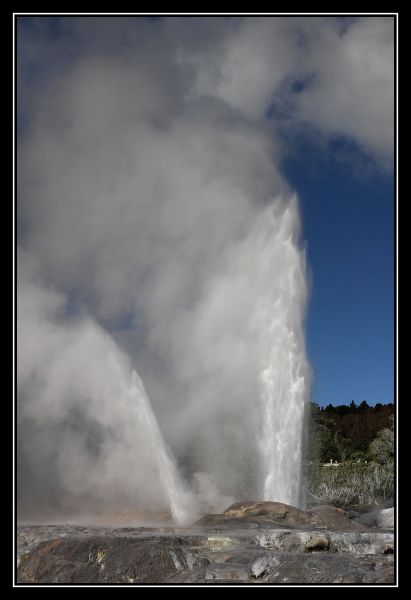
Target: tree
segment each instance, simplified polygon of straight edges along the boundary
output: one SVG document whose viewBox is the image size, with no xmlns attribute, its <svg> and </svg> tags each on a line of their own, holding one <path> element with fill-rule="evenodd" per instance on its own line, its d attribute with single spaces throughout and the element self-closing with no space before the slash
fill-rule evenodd
<svg viewBox="0 0 411 600">
<path fill-rule="evenodd" d="M 370 408 L 366 401 L 364 399 L 360 404 L 358 408 L 358 412 L 360 413 L 364 413 Z"/>
<path fill-rule="evenodd" d="M 350 455 L 352 451 L 353 444 L 351 440 L 347 438 L 343 437 L 341 437 L 338 441 L 337 446 L 339 454 L 340 460 L 343 461 L 347 460 L 347 459 Z"/>
<path fill-rule="evenodd" d="M 338 459 L 338 453 L 333 442 L 332 427 L 334 421 L 328 416 L 327 411 L 323 412 L 317 404 L 311 402 L 307 434 L 306 461 L 323 462 L 328 462 L 330 458 L 334 459 Z"/>
<path fill-rule="evenodd" d="M 389 418 L 390 424 L 389 428 L 385 428 L 377 432 L 376 438 L 370 443 L 369 450 L 371 456 L 378 462 L 382 464 L 388 464 L 394 462 L 394 418 L 391 414 Z"/>
</svg>

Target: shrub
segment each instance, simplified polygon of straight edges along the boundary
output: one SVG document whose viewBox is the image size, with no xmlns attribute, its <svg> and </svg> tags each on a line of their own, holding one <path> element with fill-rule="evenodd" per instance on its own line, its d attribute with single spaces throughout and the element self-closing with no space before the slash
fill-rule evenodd
<svg viewBox="0 0 411 600">
<path fill-rule="evenodd" d="M 394 460 L 394 436 L 393 417 L 390 415 L 390 428 L 385 428 L 379 431 L 378 432 L 376 438 L 370 443 L 369 450 L 371 456 L 377 461 L 382 464 L 388 464 Z"/>
<path fill-rule="evenodd" d="M 306 495 L 307 503 L 312 505 L 319 504 L 328 504 L 340 507 L 357 504 L 379 504 L 382 500 L 394 496 L 394 470 L 391 464 L 383 465 L 373 462 L 367 465 L 363 463 L 346 463 L 337 467 L 316 465 L 312 465 L 307 474 Z"/>
</svg>

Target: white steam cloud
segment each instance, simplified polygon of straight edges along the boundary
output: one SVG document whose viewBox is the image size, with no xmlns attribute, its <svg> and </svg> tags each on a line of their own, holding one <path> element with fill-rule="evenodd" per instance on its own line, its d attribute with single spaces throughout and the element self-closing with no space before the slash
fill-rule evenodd
<svg viewBox="0 0 411 600">
<path fill-rule="evenodd" d="M 19 503 L 22 516 L 140 506 L 177 513 L 196 494 L 198 510 L 221 510 L 231 498 L 262 497 L 298 504 L 303 412 L 309 386 L 303 327 L 307 294 L 304 253 L 300 250 L 298 203 L 279 172 L 282 147 L 274 118 L 266 118 L 276 101 L 291 106 L 290 131 L 305 123 L 323 133 L 350 135 L 377 161 L 385 165 L 391 153 L 392 19 L 360 19 L 343 29 L 337 20 L 265 18 L 196 19 L 88 18 L 50 20 L 21 18 L 19 32 L 19 108 L 22 125 L 18 149 L 18 347 Z M 156 418 L 147 411 L 144 388 L 133 370 L 142 378 Z M 313 82 L 297 93 L 290 84 L 297 80 Z M 382 91 L 370 112 L 367 95 Z"/>
</svg>

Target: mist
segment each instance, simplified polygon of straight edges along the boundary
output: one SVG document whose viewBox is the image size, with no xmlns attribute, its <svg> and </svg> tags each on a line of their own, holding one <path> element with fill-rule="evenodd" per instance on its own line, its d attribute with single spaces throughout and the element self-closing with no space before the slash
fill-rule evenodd
<svg viewBox="0 0 411 600">
<path fill-rule="evenodd" d="M 356 89 L 357 67 L 350 68 L 353 50 L 370 57 L 375 45 L 384 59 L 364 74 L 363 90 L 373 92 L 392 75 L 389 57 L 391 25 L 389 19 L 364 19 L 343 31 L 335 19 L 306 19 L 264 18 L 78 18 L 20 20 L 18 51 L 18 189 L 17 206 L 18 248 L 17 374 L 18 380 L 18 502 L 21 519 L 136 508 L 170 510 L 176 521 L 209 510 L 223 510 L 233 499 L 262 498 L 299 505 L 304 403 L 309 399 L 311 375 L 305 348 L 304 324 L 308 295 L 298 199 L 280 172 L 286 149 L 280 131 L 308 125 L 324 136 L 345 131 L 380 164 L 387 164 L 392 142 L 385 134 L 369 136 L 373 119 L 385 123 L 386 102 L 374 103 L 376 114 L 371 114 L 363 98 L 355 100 L 359 124 L 347 123 L 348 104 L 335 101 L 322 112 L 319 105 L 328 89 L 336 90 L 325 50 L 329 47 L 346 76 L 345 84 Z M 293 109 L 279 124 L 271 110 L 285 102 Z M 296 94 L 292 82 L 308 80 L 314 72 L 313 85 Z"/>
</svg>

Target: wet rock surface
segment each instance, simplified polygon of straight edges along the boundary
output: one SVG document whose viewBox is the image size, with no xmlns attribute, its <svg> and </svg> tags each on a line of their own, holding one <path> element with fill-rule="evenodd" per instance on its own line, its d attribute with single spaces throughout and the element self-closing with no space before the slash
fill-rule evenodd
<svg viewBox="0 0 411 600">
<path fill-rule="evenodd" d="M 349 512 L 332 506 L 320 506 L 304 511 L 283 503 L 271 502 L 240 502 L 232 505 L 222 514 L 207 514 L 194 524 L 195 526 L 220 529 L 228 529 L 239 526 L 246 528 L 291 528 L 310 529 L 315 528 L 346 531 L 366 531 L 368 527 L 351 517 Z"/>
<path fill-rule="evenodd" d="M 309 513 L 289 505 L 283 503 L 262 501 L 257 502 L 251 501 L 249 502 L 241 502 L 231 505 L 223 514 L 227 517 L 233 517 L 239 519 L 250 518 L 257 518 L 264 521 L 289 527 L 302 526 L 311 524 L 312 518 Z"/>
<path fill-rule="evenodd" d="M 366 527 L 363 523 L 358 527 L 347 511 L 338 511 L 332 507 L 318 507 L 309 511 L 303 511 L 277 503 L 263 503 L 249 502 L 231 506 L 222 515 L 207 515 L 189 527 L 91 527 L 64 525 L 34 526 L 27 525 L 18 527 L 18 560 L 17 581 L 21 583 L 119 583 L 132 584 L 155 583 L 248 584 L 271 583 L 275 584 L 308 583 L 364 583 L 394 583 L 394 535 L 392 530 Z"/>
</svg>

